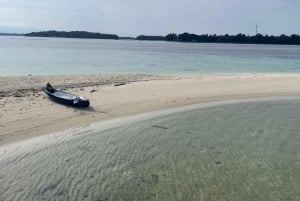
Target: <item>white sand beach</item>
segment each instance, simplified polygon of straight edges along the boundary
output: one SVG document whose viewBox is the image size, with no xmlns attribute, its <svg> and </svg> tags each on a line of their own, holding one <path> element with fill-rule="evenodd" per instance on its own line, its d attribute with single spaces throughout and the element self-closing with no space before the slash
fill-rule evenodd
<svg viewBox="0 0 300 201">
<path fill-rule="evenodd" d="M 216 100 L 225 100 L 241 98 L 272 96 L 300 95 L 300 74 L 269 74 L 246 73 L 244 74 L 204 74 L 182 75 L 157 75 L 135 74 L 109 74 L 87 75 L 54 75 L 34 76 L 36 75 L 24 76 L 0 77 L 0 83 L 2 87 L 0 94 L 0 146 L 9 143 L 70 128 L 83 126 L 94 122 L 168 108 Z M 56 87 L 61 87 L 66 90 L 89 98 L 91 103 L 90 108 L 84 109 L 80 109 L 64 106 L 51 101 L 43 92 L 42 87 L 49 81 Z M 120 86 L 114 86 L 120 84 Z"/>
</svg>

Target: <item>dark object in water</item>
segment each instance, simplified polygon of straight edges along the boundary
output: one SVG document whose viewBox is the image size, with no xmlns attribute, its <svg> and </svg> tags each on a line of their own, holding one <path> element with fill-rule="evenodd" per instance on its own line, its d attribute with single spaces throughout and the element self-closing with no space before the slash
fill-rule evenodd
<svg viewBox="0 0 300 201">
<path fill-rule="evenodd" d="M 219 165 L 223 162 L 219 161 L 215 161 L 216 166 L 217 165 Z"/>
<path fill-rule="evenodd" d="M 49 84 L 51 83 L 47 83 L 46 87 L 44 89 L 45 92 L 52 100 L 62 104 L 74 106 L 79 107 L 88 107 L 90 104 L 89 100 L 87 98 L 83 97 L 73 94 L 61 91 L 62 90 L 55 89 Z"/>
<path fill-rule="evenodd" d="M 168 129 L 168 127 L 157 125 L 155 125 L 151 126 L 155 128 Z"/>
</svg>

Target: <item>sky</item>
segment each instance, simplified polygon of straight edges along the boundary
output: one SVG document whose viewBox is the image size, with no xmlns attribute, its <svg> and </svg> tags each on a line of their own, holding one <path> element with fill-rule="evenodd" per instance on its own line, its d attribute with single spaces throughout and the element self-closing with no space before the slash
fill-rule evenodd
<svg viewBox="0 0 300 201">
<path fill-rule="evenodd" d="M 39 0 L 0 0 L 0 32 L 9 32 L 24 33 L 33 31 L 52 30 L 68 31 L 75 30 L 82 30 L 86 31 L 116 34 L 120 36 L 155 35 L 165 35 L 169 33 L 181 33 L 186 32 L 200 34 L 233 34 L 242 33 L 251 35 L 255 35 L 255 28 L 258 24 L 258 33 L 273 35 L 288 34 L 300 34 L 300 0 L 150 0 Z"/>
</svg>

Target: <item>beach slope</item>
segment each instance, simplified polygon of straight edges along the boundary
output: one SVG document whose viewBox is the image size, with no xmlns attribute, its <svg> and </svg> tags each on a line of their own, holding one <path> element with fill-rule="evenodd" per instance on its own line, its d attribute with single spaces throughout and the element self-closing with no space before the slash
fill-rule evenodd
<svg viewBox="0 0 300 201">
<path fill-rule="evenodd" d="M 284 74 L 205 74 L 183 75 L 156 75 L 134 74 L 68 75 L 36 76 L 0 77 L 0 83 L 2 87 L 0 94 L 0 146 L 9 143 L 32 137 L 70 128 L 83 126 L 94 122 L 168 108 L 216 100 L 224 100 L 241 98 L 271 96 L 300 95 L 300 74 Z M 91 103 L 91 107 L 86 109 L 78 109 L 58 104 L 53 102 L 43 93 L 42 88 L 49 80 L 54 86 L 61 87 L 66 90 L 89 98 Z"/>
</svg>

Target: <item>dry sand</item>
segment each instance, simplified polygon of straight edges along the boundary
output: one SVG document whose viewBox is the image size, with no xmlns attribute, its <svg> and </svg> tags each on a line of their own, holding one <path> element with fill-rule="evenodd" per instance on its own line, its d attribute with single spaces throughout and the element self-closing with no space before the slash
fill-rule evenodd
<svg viewBox="0 0 300 201">
<path fill-rule="evenodd" d="M 0 93 L 0 146 L 4 144 L 28 138 L 74 127 L 79 127 L 94 122 L 151 111 L 167 108 L 214 100 L 234 99 L 241 98 L 269 96 L 300 95 L 300 74 L 206 74 L 184 75 L 156 75 L 134 74 L 109 74 L 105 75 L 67 75 L 4 77 L 0 77 L 1 90 Z M 91 102 L 91 107 L 86 109 L 80 109 L 64 106 L 53 102 L 42 92 L 42 88 L 48 80 L 56 86 L 61 87 L 68 91 L 88 97 Z M 124 85 L 117 86 L 119 83 Z"/>
</svg>

